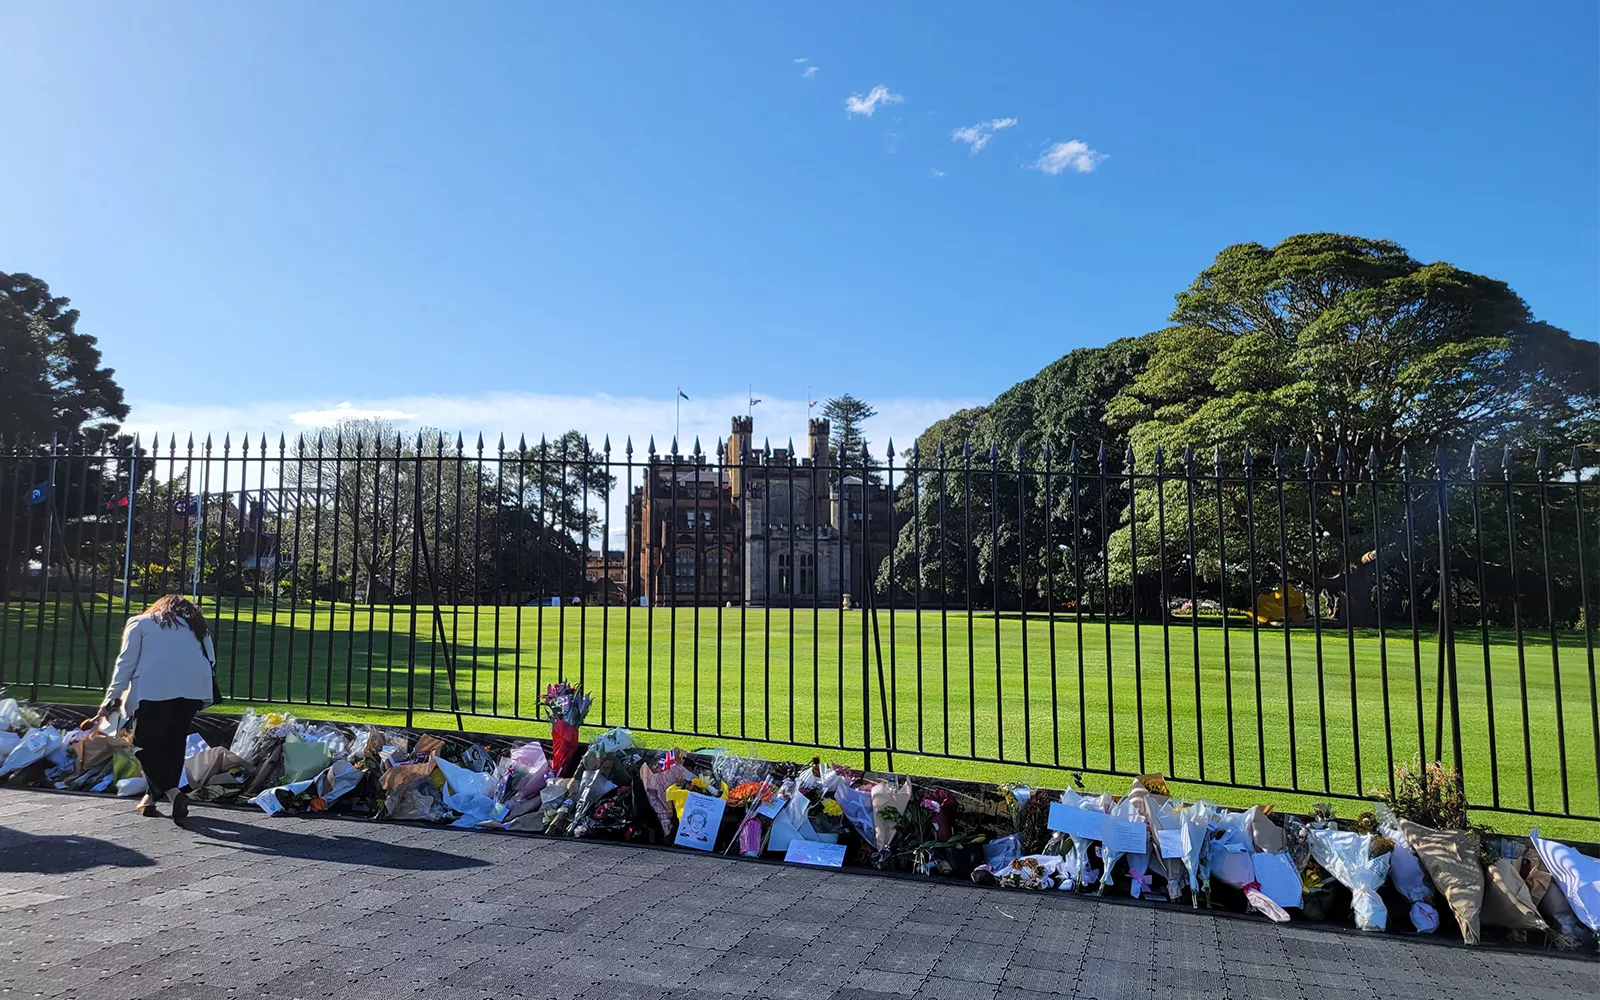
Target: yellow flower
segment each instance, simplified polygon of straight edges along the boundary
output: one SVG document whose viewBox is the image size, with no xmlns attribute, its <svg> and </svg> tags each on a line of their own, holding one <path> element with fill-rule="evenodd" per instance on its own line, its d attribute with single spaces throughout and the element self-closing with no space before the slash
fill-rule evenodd
<svg viewBox="0 0 1600 1000">
<path fill-rule="evenodd" d="M 267 729 L 276 728 L 283 725 L 286 721 L 286 717 L 283 713 L 268 712 L 265 719 Z"/>
<path fill-rule="evenodd" d="M 705 791 L 708 787 L 707 780 L 703 777 L 695 777 L 691 782 L 691 788 L 700 791 Z"/>
<path fill-rule="evenodd" d="M 830 798 L 823 803 L 823 812 L 830 817 L 838 817 L 843 816 L 844 811 L 841 805 L 835 800 Z"/>
</svg>

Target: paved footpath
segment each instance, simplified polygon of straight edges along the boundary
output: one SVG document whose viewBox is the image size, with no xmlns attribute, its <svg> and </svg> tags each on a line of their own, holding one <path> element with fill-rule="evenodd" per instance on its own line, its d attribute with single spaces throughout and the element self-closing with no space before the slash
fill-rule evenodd
<svg viewBox="0 0 1600 1000">
<path fill-rule="evenodd" d="M 824 1000 L 1040 1000 L 1057 995 L 1110 1000 L 1172 998 L 1540 998 L 1600 996 L 1600 963 L 1571 957 L 1441 945 L 1417 939 L 1207 914 L 1187 909 L 810 870 L 609 843 L 545 839 L 327 818 L 270 820 L 254 812 L 198 808 L 187 830 L 134 814 L 128 802 L 0 788 L 0 996 L 108 1000 L 266 997 L 407 1000 L 544 1000 L 548 998 L 820 998 Z"/>
</svg>

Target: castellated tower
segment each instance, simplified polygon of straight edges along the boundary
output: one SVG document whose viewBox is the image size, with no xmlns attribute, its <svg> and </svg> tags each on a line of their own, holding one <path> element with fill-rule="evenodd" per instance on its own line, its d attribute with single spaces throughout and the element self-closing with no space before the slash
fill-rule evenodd
<svg viewBox="0 0 1600 1000">
<path fill-rule="evenodd" d="M 736 506 L 742 499 L 744 474 L 741 466 L 751 461 L 753 429 L 753 418 L 749 416 L 732 416 L 731 429 L 726 451 L 725 464 L 729 476 L 731 499 Z"/>
<path fill-rule="evenodd" d="M 809 455 L 814 468 L 824 468 L 831 464 L 830 453 L 830 421 L 825 419 L 810 419 L 808 423 Z"/>
</svg>

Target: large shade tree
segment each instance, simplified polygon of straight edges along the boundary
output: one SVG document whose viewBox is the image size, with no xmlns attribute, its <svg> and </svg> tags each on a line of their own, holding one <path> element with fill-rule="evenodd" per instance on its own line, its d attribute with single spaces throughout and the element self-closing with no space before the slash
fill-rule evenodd
<svg viewBox="0 0 1600 1000">
<path fill-rule="evenodd" d="M 1190 573 L 1228 586 L 1227 604 L 1250 608 L 1258 593 L 1289 586 L 1325 594 L 1330 609 L 1364 624 L 1419 603 L 1437 607 L 1439 491 L 1420 481 L 1439 471 L 1463 476 L 1472 448 L 1510 449 L 1529 458 L 1546 447 L 1548 474 L 1560 476 L 1574 443 L 1594 440 L 1600 421 L 1600 346 L 1534 319 L 1525 303 L 1501 282 L 1442 263 L 1422 264 L 1392 242 L 1331 234 L 1304 234 L 1269 248 L 1253 243 L 1229 247 L 1178 296 L 1169 327 L 1156 334 L 1148 365 L 1114 401 L 1107 417 L 1125 431 L 1143 470 L 1198 448 L 1202 463 L 1243 479 L 1203 498 L 1191 520 L 1187 483 L 1143 481 L 1112 543 L 1112 563 L 1124 584 L 1157 573 Z M 1464 502 L 1451 511 L 1456 547 L 1448 557 L 1466 570 L 1480 556 L 1495 566 L 1508 561 L 1508 534 L 1474 535 Z M 1192 530 L 1199 543 L 1191 563 L 1160 567 L 1158 542 Z M 1312 484 L 1311 476 L 1342 479 L 1364 476 L 1369 482 L 1357 488 Z M 1409 480 L 1419 485 L 1373 486 L 1371 479 Z M 1486 608 L 1497 600 L 1486 592 L 1477 603 Z M 1383 573 L 1391 574 L 1382 610 Z"/>
<path fill-rule="evenodd" d="M 25 578 L 24 564 L 42 559 L 46 526 L 61 529 L 51 560 L 87 562 L 95 557 L 91 541 L 105 521 L 118 521 L 122 511 L 112 499 L 130 488 L 128 467 L 105 455 L 128 450 L 130 442 L 119 434 L 119 424 L 130 412 L 111 368 L 105 367 L 95 338 L 76 329 L 80 315 L 67 298 L 53 295 L 47 283 L 27 273 L 0 273 L 0 446 L 14 457 L 0 465 L 0 589 L 10 590 Z M 43 455 L 54 435 L 61 453 L 73 457 L 54 463 L 54 517 L 46 521 L 43 506 L 27 504 L 30 487 L 52 479 L 52 465 Z"/>
</svg>

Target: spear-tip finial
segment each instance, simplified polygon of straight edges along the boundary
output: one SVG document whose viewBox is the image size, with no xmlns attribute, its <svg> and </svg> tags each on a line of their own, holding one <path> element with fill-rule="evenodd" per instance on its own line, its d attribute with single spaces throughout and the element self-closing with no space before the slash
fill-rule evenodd
<svg viewBox="0 0 1600 1000">
<path fill-rule="evenodd" d="M 1542 475 L 1548 474 L 1549 470 L 1549 462 L 1544 446 L 1540 445 L 1536 450 L 1535 465 L 1536 471 Z"/>
</svg>

